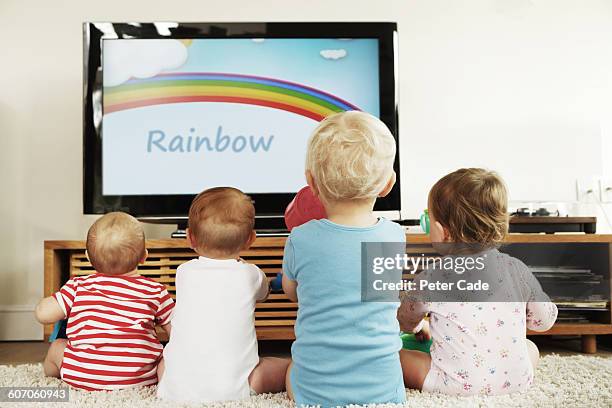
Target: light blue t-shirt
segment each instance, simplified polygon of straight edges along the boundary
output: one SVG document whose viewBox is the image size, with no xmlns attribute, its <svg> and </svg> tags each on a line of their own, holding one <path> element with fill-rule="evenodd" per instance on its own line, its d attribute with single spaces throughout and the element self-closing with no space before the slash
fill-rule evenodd
<svg viewBox="0 0 612 408">
<path fill-rule="evenodd" d="M 401 226 L 382 218 L 372 227 L 351 227 L 339 225 L 325 219 L 311 221 L 293 230 L 286 243 L 283 264 L 283 272 L 289 279 L 297 281 L 299 308 L 295 328 L 296 340 L 292 347 L 291 385 L 297 405 L 319 405 L 326 407 L 352 404 L 405 403 L 405 391 L 399 356 L 401 347 L 400 330 L 396 315 L 399 302 L 361 302 L 361 242 L 405 242 L 405 234 Z"/>
</svg>

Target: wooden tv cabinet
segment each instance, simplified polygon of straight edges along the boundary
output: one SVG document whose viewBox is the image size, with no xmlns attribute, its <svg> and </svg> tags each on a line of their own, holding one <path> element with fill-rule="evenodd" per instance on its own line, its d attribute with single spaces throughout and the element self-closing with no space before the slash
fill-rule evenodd
<svg viewBox="0 0 612 408">
<path fill-rule="evenodd" d="M 93 273 L 93 268 L 85 256 L 85 241 L 44 241 L 44 288 L 45 296 L 49 296 L 59 289 L 71 276 L 87 275 Z M 178 265 L 194 257 L 194 253 L 184 239 L 164 239 L 160 240 L 146 240 L 150 258 L 139 269 L 140 273 L 162 283 L 166 284 L 171 294 L 175 294 L 174 278 Z M 263 340 L 294 340 L 294 323 L 297 316 L 297 304 L 290 301 L 282 294 L 272 294 L 266 302 L 257 304 L 255 320 L 258 339 Z M 564 249 L 569 248 L 573 245 L 594 245 L 606 252 L 608 258 L 600 260 L 607 266 L 603 270 L 609 286 L 612 264 L 612 235 L 583 234 L 561 235 L 527 234 L 511 234 L 506 242 L 511 248 L 513 244 L 532 245 L 535 251 L 540 244 L 550 249 L 550 244 L 562 244 Z M 548 331 L 543 333 L 529 332 L 530 335 L 581 335 L 583 353 L 596 353 L 596 335 L 612 334 L 612 314 L 608 299 L 606 309 L 591 313 L 593 320 L 588 323 L 558 323 Z M 260 237 L 249 250 L 242 253 L 244 259 L 259 266 L 269 278 L 274 278 L 281 269 L 285 237 Z M 424 248 L 425 252 L 432 252 L 427 236 L 419 234 L 408 234 L 407 239 L 408 243 Z M 52 331 L 52 326 L 46 326 L 44 332 L 46 340 Z M 610 300 L 611 287 L 605 287 L 604 291 Z M 232 290 L 229 288 L 219 288 L 219 290 Z"/>
</svg>

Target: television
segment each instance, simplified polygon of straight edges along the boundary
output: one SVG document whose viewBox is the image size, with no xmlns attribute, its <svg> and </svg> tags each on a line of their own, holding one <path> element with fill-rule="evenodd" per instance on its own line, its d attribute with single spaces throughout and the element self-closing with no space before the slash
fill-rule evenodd
<svg viewBox="0 0 612 408">
<path fill-rule="evenodd" d="M 146 221 L 178 222 L 185 219 L 192 199 L 202 190 L 215 186 L 234 186 L 249 194 L 254 201 L 258 219 L 281 220 L 285 208 L 299 189 L 305 185 L 304 170 L 305 153 L 308 137 L 319 121 L 330 114 L 348 110 L 362 110 L 377 116 L 389 127 L 398 144 L 395 166 L 398 181 L 390 194 L 376 203 L 376 211 L 400 211 L 400 189 L 397 84 L 397 24 L 388 22 L 288 23 L 175 23 L 171 22 L 127 23 L 84 22 L 84 70 L 83 139 L 84 143 L 83 204 L 85 214 L 100 214 L 112 211 L 125 211 Z"/>
</svg>

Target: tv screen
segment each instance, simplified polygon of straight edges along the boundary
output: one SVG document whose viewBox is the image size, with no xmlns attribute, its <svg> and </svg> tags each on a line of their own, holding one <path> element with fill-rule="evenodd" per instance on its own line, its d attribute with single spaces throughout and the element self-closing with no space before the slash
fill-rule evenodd
<svg viewBox="0 0 612 408">
<path fill-rule="evenodd" d="M 393 37 L 396 25 L 389 23 L 317 23 L 219 24 L 133 23 L 129 24 L 87 23 L 85 27 L 85 150 L 84 205 L 86 214 L 123 210 L 138 216 L 184 216 L 194 195 L 207 188 L 218 186 L 234 186 L 253 196 L 259 214 L 281 214 L 293 195 L 304 185 L 304 161 L 308 137 L 320 121 L 330 114 L 350 110 L 361 110 L 382 118 L 397 138 Z M 399 210 L 399 187 L 377 207 L 384 210 Z"/>
</svg>

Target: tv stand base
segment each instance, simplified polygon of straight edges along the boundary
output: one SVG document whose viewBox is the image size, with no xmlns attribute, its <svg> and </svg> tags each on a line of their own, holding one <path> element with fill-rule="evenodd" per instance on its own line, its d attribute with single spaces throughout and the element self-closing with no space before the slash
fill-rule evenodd
<svg viewBox="0 0 612 408">
<path fill-rule="evenodd" d="M 255 230 L 258 236 L 277 237 L 284 237 L 289 235 L 289 232 L 286 227 L 284 221 L 284 217 L 280 216 L 256 216 L 255 221 Z M 186 230 L 188 226 L 187 220 L 177 222 L 177 229 L 171 234 L 171 238 L 183 239 L 186 238 Z"/>
</svg>

